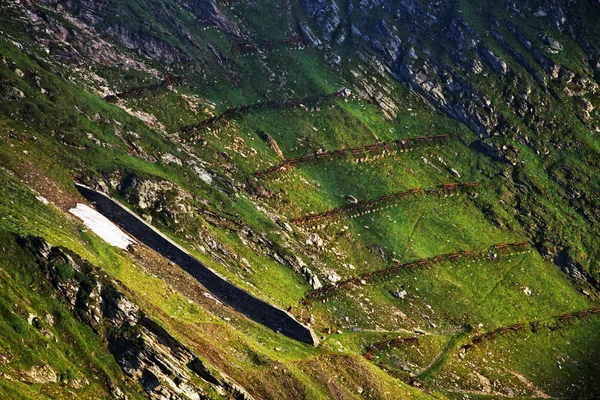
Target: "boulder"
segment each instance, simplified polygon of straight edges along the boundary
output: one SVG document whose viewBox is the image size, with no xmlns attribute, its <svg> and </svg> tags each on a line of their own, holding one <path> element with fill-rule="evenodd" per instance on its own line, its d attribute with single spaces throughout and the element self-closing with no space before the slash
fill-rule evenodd
<svg viewBox="0 0 600 400">
<path fill-rule="evenodd" d="M 307 244 L 311 244 L 318 248 L 319 248 L 323 247 L 324 243 L 323 240 L 318 234 L 314 233 L 310 233 L 307 242 Z"/>
<path fill-rule="evenodd" d="M 346 197 L 345 195 L 345 199 L 348 204 L 357 204 L 358 202 L 358 201 L 355 197 L 351 195 L 347 195 Z"/>
<path fill-rule="evenodd" d="M 491 68 L 495 73 L 500 75 L 504 75 L 508 72 L 508 67 L 506 63 L 501 58 L 497 56 L 489 49 L 485 47 L 481 46 L 478 51 L 479 54 L 482 58 Z"/>
<path fill-rule="evenodd" d="M 25 98 L 25 94 L 19 89 L 15 87 L 9 86 L 0 86 L 0 100 L 20 100 L 24 98 Z"/>
<path fill-rule="evenodd" d="M 551 37 L 547 35 L 544 35 L 543 40 L 552 50 L 558 51 L 562 51 L 563 49 L 563 47 L 558 41 Z"/>
</svg>

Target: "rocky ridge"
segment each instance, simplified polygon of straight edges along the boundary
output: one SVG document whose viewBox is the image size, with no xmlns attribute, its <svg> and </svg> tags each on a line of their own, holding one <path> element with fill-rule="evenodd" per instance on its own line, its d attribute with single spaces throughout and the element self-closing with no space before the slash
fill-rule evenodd
<svg viewBox="0 0 600 400">
<path fill-rule="evenodd" d="M 61 248 L 53 247 L 41 238 L 23 238 L 21 242 L 37 259 L 47 278 L 81 321 L 92 328 L 98 335 L 106 341 L 109 349 L 127 376 L 140 383 L 149 398 L 159 400 L 187 398 L 192 399 L 206 399 L 205 389 L 197 384 L 198 379 L 204 381 L 204 386 L 208 386 L 225 397 L 249 400 L 253 398 L 242 388 L 220 373 L 206 367 L 203 362 L 186 347 L 158 324 L 146 316 L 144 312 L 121 291 L 118 284 L 97 268 L 82 260 L 76 255 Z M 126 399 L 125 395 L 115 386 L 112 393 L 115 398 Z"/>
</svg>

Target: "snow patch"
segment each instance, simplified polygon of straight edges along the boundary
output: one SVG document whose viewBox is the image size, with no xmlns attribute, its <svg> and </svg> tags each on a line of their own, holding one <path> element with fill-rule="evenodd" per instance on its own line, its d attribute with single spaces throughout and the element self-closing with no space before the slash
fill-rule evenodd
<svg viewBox="0 0 600 400">
<path fill-rule="evenodd" d="M 137 242 L 123 232 L 113 223 L 111 221 L 95 210 L 84 204 L 78 203 L 76 207 L 69 210 L 70 213 L 82 220 L 85 225 L 101 238 L 112 245 L 125 250 L 130 244 L 134 244 Z"/>
</svg>

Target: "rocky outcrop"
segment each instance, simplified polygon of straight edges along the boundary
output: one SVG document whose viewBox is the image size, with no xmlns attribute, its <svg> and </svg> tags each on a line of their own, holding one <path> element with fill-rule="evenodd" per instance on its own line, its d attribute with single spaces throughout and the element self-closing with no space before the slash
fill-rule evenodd
<svg viewBox="0 0 600 400">
<path fill-rule="evenodd" d="M 307 13 L 310 17 L 317 25 L 323 36 L 323 38 L 326 42 L 330 42 L 334 39 L 335 33 L 341 22 L 340 10 L 335 0 L 306 0 L 304 3 L 304 7 Z"/>
<path fill-rule="evenodd" d="M 35 256 L 47 279 L 52 283 L 58 294 L 80 320 L 91 328 L 103 339 L 107 342 L 108 348 L 126 375 L 141 384 L 148 398 L 160 400 L 188 398 L 193 399 L 206 399 L 206 388 L 210 387 L 227 398 L 244 399 L 248 400 L 252 398 L 246 391 L 225 376 L 208 368 L 195 354 L 155 322 L 146 316 L 144 312 L 121 291 L 118 284 L 97 268 L 64 249 L 50 246 L 45 240 L 37 238 L 22 238 L 21 243 L 22 247 L 27 248 Z M 31 383 L 57 382 L 57 374 L 48 367 L 36 367 L 26 374 Z M 202 387 L 195 382 L 201 380 L 205 383 Z M 114 393 L 122 392 L 115 387 Z"/>
<path fill-rule="evenodd" d="M 120 182 L 117 187 L 121 195 L 130 203 L 138 207 L 146 213 L 146 217 L 150 222 L 153 217 L 161 217 L 162 221 L 168 225 L 177 225 L 186 220 L 188 220 L 195 215 L 195 210 L 192 203 L 193 198 L 191 194 L 183 190 L 177 185 L 169 181 L 154 179 L 143 179 L 133 174 L 129 174 Z"/>
<path fill-rule="evenodd" d="M 488 63 L 493 71 L 499 75 L 505 75 L 508 70 L 507 64 L 499 57 L 495 55 L 492 51 L 485 47 L 481 46 L 478 51 L 484 61 Z"/>
<path fill-rule="evenodd" d="M 560 71 L 560 66 L 552 61 L 552 60 L 543 54 L 542 51 L 532 44 L 532 42 L 525 37 L 513 23 L 507 21 L 507 27 L 524 46 L 529 49 L 534 59 L 551 78 L 556 79 Z"/>
<path fill-rule="evenodd" d="M 498 115 L 487 98 L 465 82 L 451 66 L 433 57 L 426 43 L 437 41 L 431 34 L 432 28 L 452 10 L 452 5 L 446 1 L 425 5 L 413 0 L 403 0 L 395 4 L 385 0 L 363 1 L 356 6 L 350 2 L 348 10 L 348 22 L 342 19 L 338 3 L 325 1 L 307 0 L 303 4 L 307 14 L 320 30 L 323 41 L 334 45 L 341 42 L 342 37 L 346 40 L 343 26 L 351 25 L 350 34 L 360 59 L 364 61 L 368 69 L 389 75 L 412 88 L 415 93 L 424 98 L 440 110 L 464 123 L 482 137 L 488 136 L 498 125 Z M 503 75 L 509 70 L 506 62 L 489 50 L 481 45 L 478 36 L 461 17 L 454 17 L 448 27 L 443 30 L 447 40 L 452 42 L 451 58 L 462 68 L 479 74 L 482 70 L 481 58 L 496 74 Z M 389 89 L 372 83 L 365 84 L 364 74 L 358 71 L 352 71 L 358 83 L 354 86 L 358 94 L 362 93 L 380 106 L 389 119 L 395 116 L 394 98 L 388 95 Z M 382 9 L 392 16 L 393 24 L 385 18 L 373 18 L 372 8 Z M 398 29 L 399 23 L 410 36 Z"/>
<path fill-rule="evenodd" d="M 229 20 L 217 6 L 215 0 L 177 0 L 177 3 L 181 5 L 185 9 L 189 10 L 193 15 L 197 17 L 200 22 L 206 25 L 212 25 L 217 27 L 221 30 L 231 35 L 240 36 L 240 31 L 238 27 Z"/>
<path fill-rule="evenodd" d="M 1 84 L 0 82 L 0 100 L 16 101 L 21 100 L 25 98 L 25 94 L 19 89 L 15 87 L 6 85 Z"/>
<path fill-rule="evenodd" d="M 163 39 L 174 33 L 195 48 L 201 48 L 200 44 L 192 37 L 185 27 L 170 15 L 169 11 L 158 4 L 151 6 L 157 8 L 152 11 L 157 21 L 146 21 L 148 14 L 136 15 L 137 21 L 125 19 L 119 19 L 119 13 L 115 14 L 111 4 L 107 1 L 71 0 L 65 2 L 53 0 L 39 0 L 43 4 L 54 8 L 59 12 L 69 12 L 82 23 L 91 26 L 103 35 L 108 37 L 128 49 L 150 59 L 171 64 L 184 62 L 189 60 L 190 56 L 185 49 L 180 48 L 171 41 Z M 241 35 L 239 29 L 223 14 L 214 1 L 208 0 L 178 0 L 179 5 L 191 13 L 203 26 L 215 26 L 227 34 L 237 36 Z M 65 41 L 78 43 L 77 35 L 53 19 L 51 22 L 58 37 Z M 106 52 L 106 46 L 101 39 L 91 38 L 85 43 L 101 49 L 108 57 L 113 58 L 115 52 Z M 152 23 L 159 21 L 155 25 L 161 25 L 167 27 L 171 32 L 164 30 L 157 32 Z M 77 58 L 77 54 L 72 52 L 69 57 Z M 87 52 L 84 47 L 80 45 L 80 51 Z"/>
<path fill-rule="evenodd" d="M 450 116 L 464 123 L 481 137 L 487 137 L 499 125 L 498 118 L 499 114 L 494 109 L 490 101 L 446 66 L 440 66 L 426 62 L 420 66 L 416 64 L 406 64 L 401 67 L 398 78 L 408 83 L 413 90 Z"/>
<path fill-rule="evenodd" d="M 115 24 L 104 29 L 104 33 L 128 49 L 138 53 L 151 59 L 169 63 L 179 63 L 188 61 L 188 57 L 183 52 L 167 42 L 155 36 L 132 30 L 121 24 Z"/>
</svg>

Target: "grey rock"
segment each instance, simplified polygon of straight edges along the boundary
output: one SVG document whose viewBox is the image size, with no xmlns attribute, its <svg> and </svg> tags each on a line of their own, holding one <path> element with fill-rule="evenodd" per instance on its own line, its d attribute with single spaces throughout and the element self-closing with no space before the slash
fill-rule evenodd
<svg viewBox="0 0 600 400">
<path fill-rule="evenodd" d="M 319 27 L 324 40 L 325 42 L 330 42 L 334 39 L 333 34 L 337 29 L 341 22 L 340 10 L 335 0 L 304 0 L 304 7 L 308 14 Z"/>
<path fill-rule="evenodd" d="M 58 383 L 58 376 L 55 370 L 48 365 L 44 365 L 42 366 L 35 366 L 28 370 L 24 371 L 22 380 L 26 383 L 31 384 L 37 384 Z"/>
<path fill-rule="evenodd" d="M 485 47 L 481 46 L 478 51 L 483 60 L 488 63 L 494 72 L 500 75 L 504 75 L 508 72 L 508 67 L 506 63 L 499 57 L 495 55 L 492 51 Z"/>
<path fill-rule="evenodd" d="M 320 289 L 324 286 L 322 284 L 316 275 L 312 275 L 309 284 L 310 282 L 311 287 L 316 290 L 319 289 Z"/>
<path fill-rule="evenodd" d="M 0 100 L 20 100 L 25 98 L 25 94 L 19 89 L 15 87 L 11 86 L 0 86 Z"/>
<path fill-rule="evenodd" d="M 312 31 L 310 27 L 305 23 L 300 23 L 300 29 L 301 31 L 312 46 L 317 47 L 321 47 L 322 43 L 315 35 Z"/>
<path fill-rule="evenodd" d="M 351 195 L 347 195 L 346 197 L 345 195 L 345 199 L 348 204 L 357 204 L 358 202 L 358 201 L 355 197 Z"/>
<path fill-rule="evenodd" d="M 455 177 L 460 178 L 461 176 L 459 172 L 455 169 L 454 168 L 450 168 L 450 171 Z"/>
<path fill-rule="evenodd" d="M 551 49 L 558 51 L 562 51 L 563 49 L 563 47 L 558 41 L 547 35 L 544 35 L 543 40 L 546 44 L 548 44 Z"/>
<path fill-rule="evenodd" d="M 118 284 L 98 269 L 65 250 L 52 247 L 46 257 L 41 256 L 47 253 L 47 246 L 38 239 L 22 239 L 22 246 L 28 249 L 38 256 L 40 267 L 59 295 L 65 298 L 72 309 L 74 315 L 100 335 L 108 342 L 108 348 L 126 375 L 140 382 L 149 398 L 164 398 L 168 399 L 187 398 L 202 398 L 203 389 L 193 382 L 201 378 L 210 384 L 216 391 L 229 392 L 236 398 L 245 399 L 252 398 L 245 390 L 224 375 L 212 372 L 183 344 L 173 337 L 159 325 L 145 316 L 141 309 L 122 292 Z M 59 380 L 56 372 L 48 366 L 39 366 L 24 373 L 25 381 L 30 384 L 55 383 Z M 109 387 L 115 398 L 126 398 L 115 383 L 110 382 Z M 69 382 L 70 387 L 81 387 L 89 382 L 80 380 Z M 68 273 L 69 270 L 78 271 L 78 274 Z M 90 293 L 90 283 L 93 287 Z"/>
<path fill-rule="evenodd" d="M 324 243 L 323 240 L 318 234 L 314 233 L 310 233 L 307 242 L 307 244 L 311 244 L 318 248 L 319 248 L 323 247 Z"/>
</svg>

